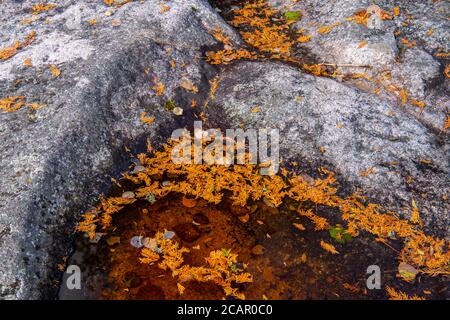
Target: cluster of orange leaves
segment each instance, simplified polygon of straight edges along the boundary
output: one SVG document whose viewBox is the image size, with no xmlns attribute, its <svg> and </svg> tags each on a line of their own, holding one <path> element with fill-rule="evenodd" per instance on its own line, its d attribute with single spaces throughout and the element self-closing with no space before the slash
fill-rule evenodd
<svg viewBox="0 0 450 320">
<path fill-rule="evenodd" d="M 240 293 L 237 288 L 232 287 L 234 283 L 245 283 L 252 282 L 252 278 L 251 274 L 244 272 L 247 266 L 238 267 L 237 254 L 230 253 L 230 250 L 218 250 L 210 252 L 209 257 L 205 258 L 206 262 L 205 266 L 192 267 L 192 266 L 183 264 L 184 262 L 183 254 L 191 251 L 188 248 L 180 247 L 178 243 L 170 239 L 165 239 L 163 233 L 159 232 L 155 235 L 154 239 L 158 248 L 158 253 L 154 249 L 144 248 L 141 251 L 140 263 L 151 264 L 158 262 L 158 267 L 163 270 L 170 270 L 173 277 L 177 277 L 179 282 L 178 287 L 180 294 L 183 294 L 184 288 L 181 283 L 193 281 L 200 282 L 207 282 L 211 281 L 220 286 L 223 290 L 226 296 L 233 296 L 239 299 L 245 299 L 244 294 Z"/>
<path fill-rule="evenodd" d="M 120 1 L 116 0 L 104 0 L 104 3 L 109 6 L 121 7 L 122 6 L 126 4 L 135 1 L 133 0 L 124 0 Z"/>
<path fill-rule="evenodd" d="M 400 291 L 396 291 L 396 290 L 388 286 L 386 287 L 386 291 L 389 297 L 389 300 L 425 300 L 425 298 L 420 297 L 416 296 L 418 295 L 410 296 L 405 293 Z"/>
<path fill-rule="evenodd" d="M 332 253 L 330 254 L 339 254 L 339 253 L 333 245 L 328 243 L 324 241 L 322 241 L 321 240 L 320 245 L 325 251 Z"/>
<path fill-rule="evenodd" d="M 12 57 L 17 54 L 19 50 L 24 48 L 30 45 L 34 40 L 36 36 L 36 32 L 33 31 L 28 34 L 23 42 L 17 41 L 13 44 L 11 46 L 1 49 L 0 50 L 0 60 L 6 60 Z"/>
<path fill-rule="evenodd" d="M 39 14 L 39 13 L 47 11 L 55 8 L 56 6 L 55 4 L 49 3 L 43 3 L 41 4 L 37 4 L 32 6 L 32 10 L 33 10 L 32 14 Z"/>
<path fill-rule="evenodd" d="M 259 51 L 260 53 L 269 55 L 271 59 L 276 59 L 289 60 L 291 55 L 291 49 L 294 43 L 288 35 L 289 27 L 289 23 L 275 23 L 277 11 L 273 9 L 263 0 L 251 1 L 246 3 L 240 8 L 233 10 L 234 18 L 229 22 L 232 25 L 241 29 L 240 33 L 246 44 Z M 234 60 L 247 59 L 251 60 L 263 57 L 255 52 L 244 49 L 234 49 L 231 44 L 228 38 L 224 37 L 221 32 L 216 30 L 213 36 L 225 45 L 225 49 L 214 52 L 207 52 L 208 61 L 213 64 L 227 64 Z"/>
<path fill-rule="evenodd" d="M 141 122 L 145 124 L 151 124 L 155 122 L 155 118 L 153 117 L 147 117 L 147 113 L 145 112 L 141 112 L 140 117 Z"/>
<path fill-rule="evenodd" d="M 157 96 L 162 96 L 164 94 L 165 90 L 165 85 L 162 83 L 156 78 L 153 80 L 155 83 L 155 84 L 152 88 Z"/>
<path fill-rule="evenodd" d="M 215 39 L 220 42 L 224 45 L 224 49 L 216 51 L 210 51 L 206 53 L 208 63 L 215 65 L 222 64 L 228 64 L 233 61 L 238 60 L 246 59 L 250 60 L 254 60 L 258 58 L 258 55 L 245 49 L 234 49 L 232 44 L 229 38 L 223 34 L 222 30 L 216 29 L 212 34 Z"/>
<path fill-rule="evenodd" d="M 42 107 L 43 106 L 37 103 L 27 103 L 25 97 L 23 96 L 10 96 L 12 97 L 8 97 L 1 99 L 0 100 L 0 110 L 4 111 L 5 112 L 14 112 L 21 109 L 23 107 L 28 107 L 31 109 L 36 110 Z"/>
<path fill-rule="evenodd" d="M 443 239 L 439 239 L 426 235 L 420 226 L 419 213 L 415 213 L 413 221 L 402 219 L 395 213 L 386 211 L 379 205 L 370 203 L 366 204 L 366 199 L 357 193 L 343 198 L 337 195 L 336 180 L 333 173 L 324 169 L 325 177 L 312 180 L 293 173 L 286 173 L 282 175 L 264 176 L 259 173 L 260 166 L 251 164 L 233 165 L 228 166 L 213 164 L 176 164 L 172 160 L 173 143 L 170 143 L 151 157 L 139 153 L 138 158 L 145 170 L 135 173 L 124 173 L 123 178 L 136 184 L 135 198 L 107 197 L 101 199 L 97 208 L 85 213 L 83 221 L 79 223 L 77 230 L 88 234 L 91 238 L 95 237 L 97 226 L 105 230 L 112 226 L 112 215 L 138 200 L 153 197 L 160 199 L 172 192 L 182 194 L 191 198 L 202 198 L 213 204 L 219 204 L 226 195 L 235 205 L 245 206 L 252 201 L 264 200 L 267 204 L 276 207 L 280 206 L 285 198 L 289 198 L 300 204 L 328 207 L 338 209 L 347 225 L 346 232 L 356 237 L 362 230 L 375 236 L 377 241 L 386 242 L 393 238 L 404 240 L 404 246 L 400 254 L 400 260 L 414 266 L 420 271 L 431 275 L 450 274 L 450 245 Z M 330 226 L 326 218 L 317 215 L 310 210 L 298 210 L 298 214 L 312 220 L 316 230 L 327 230 Z"/>
<path fill-rule="evenodd" d="M 369 10 L 359 10 L 355 12 L 353 16 L 346 18 L 347 21 L 351 21 L 362 25 L 367 26 L 368 24 L 369 19 L 370 15 L 368 11 Z M 374 13 L 378 15 L 381 20 L 391 20 L 395 17 L 393 16 L 397 16 L 400 14 L 400 10 L 397 6 L 393 10 L 393 15 L 388 12 L 382 9 L 377 6 L 371 6 Z"/>
</svg>

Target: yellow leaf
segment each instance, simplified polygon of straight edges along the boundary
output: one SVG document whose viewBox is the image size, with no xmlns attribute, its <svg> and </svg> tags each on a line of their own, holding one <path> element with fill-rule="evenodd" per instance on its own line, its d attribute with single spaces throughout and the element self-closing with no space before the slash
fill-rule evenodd
<svg viewBox="0 0 450 320">
<path fill-rule="evenodd" d="M 362 48 L 366 46 L 367 45 L 367 41 L 362 41 L 358 46 L 358 48 Z"/>
<path fill-rule="evenodd" d="M 33 66 L 30 58 L 26 58 L 24 61 L 24 65 L 28 67 L 32 67 Z"/>
<path fill-rule="evenodd" d="M 140 118 L 141 122 L 142 122 L 146 124 L 151 124 L 155 122 L 155 118 L 153 117 L 146 117 L 146 112 L 142 111 L 144 112 L 141 112 Z"/>
<path fill-rule="evenodd" d="M 393 15 L 396 17 L 400 15 L 400 8 L 401 7 L 398 6 L 394 7 L 393 11 Z"/>
<path fill-rule="evenodd" d="M 177 283 L 177 287 L 180 295 L 182 295 L 184 293 L 185 287 L 183 286 L 179 283 Z"/>
<path fill-rule="evenodd" d="M 298 38 L 297 39 L 298 42 L 303 43 L 310 42 L 312 38 L 312 36 L 310 35 L 305 35 L 301 36 Z"/>
<path fill-rule="evenodd" d="M 198 88 L 189 80 L 185 80 L 187 79 L 183 80 L 182 80 L 180 84 L 181 87 L 189 91 L 196 93 L 198 92 Z"/>
<path fill-rule="evenodd" d="M 306 230 L 306 229 L 302 224 L 298 223 L 294 223 L 293 225 L 299 230 L 302 231 Z"/>
<path fill-rule="evenodd" d="M 320 244 L 321 247 L 325 250 L 333 254 L 339 254 L 339 253 L 333 245 L 325 242 L 323 241 L 321 241 Z"/>
<path fill-rule="evenodd" d="M 53 76 L 53 77 L 57 77 L 60 76 L 61 72 L 62 71 L 58 68 L 52 65 L 49 65 L 50 70 Z"/>
</svg>

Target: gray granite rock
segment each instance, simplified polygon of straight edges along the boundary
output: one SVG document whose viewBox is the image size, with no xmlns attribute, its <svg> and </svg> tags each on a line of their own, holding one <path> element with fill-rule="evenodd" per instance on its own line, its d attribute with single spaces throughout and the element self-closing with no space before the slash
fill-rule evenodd
<svg viewBox="0 0 450 320">
<path fill-rule="evenodd" d="M 30 102 L 45 104 L 43 108 L 33 111 L 25 107 L 13 113 L 0 112 L 0 173 L 2 177 L 0 188 L 0 298 L 8 299 L 54 297 L 59 274 L 56 267 L 70 251 L 74 224 L 80 213 L 87 209 L 110 182 L 109 177 L 128 166 L 124 148 L 141 149 L 148 137 L 155 144 L 166 139 L 174 128 L 182 127 L 193 116 L 189 106 L 192 94 L 179 87 L 180 81 L 186 78 L 207 94 L 208 76 L 213 70 L 202 58 L 202 47 L 216 43 L 210 32 L 218 27 L 238 39 L 205 0 L 171 1 L 169 11 L 161 13 L 161 4 L 157 1 L 133 2 L 112 10 L 99 0 L 86 1 L 57 1 L 57 8 L 37 15 L 31 15 L 31 1 L 2 1 L 0 15 L 2 26 L 0 30 L 0 49 L 20 40 L 33 30 L 37 33 L 35 41 L 10 59 L 0 62 L 0 97 L 23 95 Z M 183 119 L 176 119 L 172 112 L 162 107 L 169 98 L 180 107 L 189 109 Z M 139 121 L 142 110 L 157 119 L 154 125 L 147 125 Z M 165 94 L 158 97 L 152 89 L 156 78 L 165 85 Z M 61 75 L 55 78 L 51 74 L 48 64 L 60 67 Z M 30 24 L 21 25 L 20 21 L 31 18 L 38 19 Z M 33 67 L 25 67 L 23 61 L 30 57 Z M 91 25 L 87 21 L 96 18 L 97 24 Z M 169 63 L 170 59 L 176 63 L 175 69 Z M 113 12 L 109 17 L 104 13 Z"/>
<path fill-rule="evenodd" d="M 349 1 L 343 0 L 325 1 L 305 0 L 292 5 L 291 0 L 269 0 L 273 7 L 283 11 L 300 11 L 303 17 L 293 26 L 298 30 L 303 29 L 305 34 L 313 36 L 312 41 L 300 45 L 299 56 L 305 51 L 319 63 L 328 63 L 340 65 L 349 65 L 370 66 L 371 69 L 342 67 L 337 69 L 341 74 L 364 73 L 376 81 L 384 72 L 390 72 L 394 75 L 390 84 L 400 88 L 408 89 L 410 98 L 425 102 L 428 106 L 423 110 L 413 106 L 405 109 L 435 131 L 441 131 L 448 112 L 449 101 L 448 97 L 449 79 L 444 77 L 442 71 L 448 62 L 434 55 L 440 52 L 449 52 L 449 36 L 448 31 L 450 24 L 446 16 L 450 7 L 448 1 L 407 1 L 399 3 L 388 1 L 371 1 L 365 0 Z M 381 21 L 378 27 L 367 26 L 346 20 L 358 11 L 367 10 L 374 5 L 392 15 L 394 6 L 399 6 L 400 14 L 394 19 Z M 359 80 L 358 87 L 372 92 L 373 86 L 363 80 Z M 321 26 L 327 26 L 340 23 L 329 32 L 324 34 L 317 32 Z M 404 39 L 416 45 L 411 47 L 402 43 Z M 396 95 L 385 97 L 395 100 Z M 362 42 L 367 43 L 360 48 Z"/>
<path fill-rule="evenodd" d="M 67 0 L 57 1 L 57 8 L 37 15 L 31 15 L 32 0 L 3 0 L 0 5 L 0 49 L 25 38 L 30 32 L 36 31 L 35 41 L 8 60 L 0 61 L 0 97 L 23 95 L 30 102 L 45 104 L 39 111 L 24 108 L 12 113 L 0 112 L 0 173 L 3 179 L 0 188 L 0 299 L 54 298 L 61 273 L 56 268 L 70 252 L 75 221 L 110 184 L 110 179 L 131 164 L 124 147 L 142 151 L 148 138 L 154 145 L 165 141 L 174 128 L 191 127 L 195 116 L 189 102 L 195 97 L 201 106 L 209 91 L 209 80 L 220 72 L 220 83 L 215 100 L 208 107 L 211 123 L 226 128 L 234 128 L 242 124 L 247 127 L 275 127 L 281 130 L 281 155 L 283 159 L 307 163 L 314 169 L 324 164 L 336 171 L 343 186 L 349 190 L 361 186 L 373 200 L 408 216 L 408 207 L 414 197 L 429 228 L 436 234 L 448 235 L 448 203 L 442 200 L 448 189 L 448 136 L 440 131 L 448 104 L 448 80 L 442 77 L 443 62 L 433 55 L 438 48 L 448 49 L 447 20 L 441 12 L 442 3 L 409 1 L 402 4 L 420 23 L 405 27 L 405 35 L 419 42 L 416 48 L 404 48 L 395 33 L 403 18 L 371 28 L 348 22 L 300 48 L 317 62 L 367 64 L 372 66 L 370 75 L 376 76 L 388 66 L 392 71 L 394 84 L 410 86 L 411 93 L 423 98 L 430 106 L 421 114 L 402 107 L 395 98 L 371 94 L 370 89 L 344 79 L 334 80 L 314 77 L 282 63 L 241 62 L 225 67 L 212 67 L 202 59 L 204 51 L 217 44 L 210 33 L 218 27 L 237 44 L 242 42 L 236 32 L 224 22 L 205 0 L 167 0 L 170 10 L 161 13 L 162 3 L 156 0 L 134 1 L 119 8 L 108 7 L 100 0 L 79 1 Z M 352 15 L 356 10 L 368 8 L 370 1 L 325 1 L 303 0 L 288 10 L 302 10 L 304 16 L 297 24 L 313 34 L 312 22 L 327 26 Z M 182 80 L 188 80 L 200 89 L 196 95 L 180 87 Z M 168 101 L 184 109 L 183 116 L 176 116 L 166 106 Z M 144 124 L 138 119 L 143 111 L 157 120 L 153 125 Z M 158 81 L 165 85 L 164 95 L 158 96 L 152 88 Z M 62 75 L 53 78 L 48 65 L 59 67 Z M 376 173 L 363 177 L 359 172 L 376 167 Z M 270 1 L 282 9 L 288 1 Z M 427 37 L 425 28 L 434 27 L 435 33 Z M 31 58 L 32 68 L 23 65 L 26 58 Z M 357 48 L 362 40 L 368 40 L 367 47 Z M 262 108 L 260 113 L 249 112 L 255 106 Z M 383 1 L 373 1 L 382 7 L 389 8 Z M 432 160 L 431 166 L 420 163 L 426 159 Z"/>
<path fill-rule="evenodd" d="M 445 137 L 437 135 L 414 117 L 398 108 L 391 102 L 334 80 L 306 75 L 294 68 L 278 63 L 262 63 L 242 62 L 227 68 L 220 77 L 220 85 L 215 103 L 222 113 L 219 118 L 231 127 L 258 128 L 278 128 L 280 132 L 280 153 L 285 163 L 301 160 L 302 165 L 312 163 L 316 168 L 322 164 L 326 164 L 338 173 L 345 184 L 361 188 L 372 200 L 407 217 L 409 216 L 412 197 L 417 202 L 425 221 L 432 230 L 441 235 L 447 235 L 449 223 L 449 205 L 444 199 L 448 192 L 449 155 Z M 372 167 L 377 171 L 368 175 L 361 174 Z M 256 105 L 262 110 L 257 113 L 250 112 Z M 425 165 L 420 160 L 432 160 L 432 165 Z"/>
</svg>

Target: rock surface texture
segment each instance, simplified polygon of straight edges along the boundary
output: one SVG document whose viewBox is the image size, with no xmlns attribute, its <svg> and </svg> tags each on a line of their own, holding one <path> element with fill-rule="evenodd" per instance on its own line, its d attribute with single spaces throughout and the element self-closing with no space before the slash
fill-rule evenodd
<svg viewBox="0 0 450 320">
<path fill-rule="evenodd" d="M 374 3 L 381 8 L 392 8 L 391 1 L 327 1 L 303 0 L 293 5 L 287 0 L 267 1 L 281 11 L 299 10 L 303 15 L 294 27 L 314 36 L 310 42 L 299 44 L 298 49 L 319 63 L 360 65 L 371 66 L 366 73 L 373 79 L 389 73 L 390 85 L 407 88 L 410 96 L 427 104 L 425 110 L 403 105 L 397 96 L 373 93 L 373 88 L 361 79 L 315 77 L 285 63 L 262 61 L 240 61 L 224 66 L 211 66 L 204 60 L 205 52 L 219 45 L 212 35 L 219 28 L 237 46 L 242 44 L 239 33 L 227 24 L 207 0 L 131 1 L 120 6 L 108 6 L 101 0 L 74 1 L 70 0 L 55 1 L 57 7 L 33 14 L 34 0 L 0 0 L 0 50 L 25 40 L 33 31 L 36 35 L 31 43 L 20 46 L 12 57 L 0 61 L 0 99 L 22 95 L 27 103 L 41 104 L 40 108 L 24 106 L 13 112 L 0 111 L 0 173 L 2 177 L 0 188 L 0 299 L 31 299 L 55 297 L 61 271 L 57 269 L 70 252 L 75 222 L 111 184 L 110 179 L 128 166 L 129 156 L 125 149 L 142 150 L 149 140 L 155 145 L 166 141 L 173 129 L 193 126 L 194 110 L 208 112 L 211 124 L 219 124 L 224 128 L 279 128 L 281 157 L 285 161 L 307 162 L 314 168 L 324 165 L 337 172 L 340 182 L 351 190 L 361 188 L 371 200 L 408 217 L 411 203 L 414 199 L 429 230 L 441 236 L 449 235 L 448 175 L 449 171 L 448 132 L 442 129 L 449 111 L 449 79 L 442 74 L 448 62 L 435 54 L 448 51 L 448 1 L 404 1 L 401 10 L 412 17 L 370 22 L 365 26 L 345 19 Z M 201 107 L 209 96 L 210 82 L 215 76 L 220 82 L 214 99 L 204 111 Z M 328 33 L 317 36 L 317 26 L 330 25 L 339 21 L 345 21 Z M 337 67 L 342 73 L 360 71 L 360 67 Z M 142 120 L 142 112 L 156 120 L 150 124 Z M 182 107 L 183 116 L 174 115 L 173 106 Z M 197 110 L 191 107 L 192 98 L 197 100 Z M 417 44 L 409 47 L 402 38 Z M 256 113 L 250 111 L 257 106 L 261 109 Z M 403 34 L 396 34 L 401 25 Z"/>
<path fill-rule="evenodd" d="M 214 29 L 231 30 L 206 1 L 178 1 L 170 3 L 170 10 L 164 13 L 158 1 L 132 2 L 118 8 L 106 6 L 102 1 L 58 1 L 56 8 L 36 15 L 32 14 L 33 1 L 1 1 L 0 6 L 1 29 L 0 34 L 0 49 L 25 38 L 32 31 L 36 32 L 35 41 L 9 59 L 0 62 L 0 98 L 11 96 L 24 96 L 28 102 L 43 104 L 37 111 L 26 107 L 14 112 L 0 112 L 0 171 L 3 179 L 0 188 L 0 298 L 34 298 L 54 296 L 57 266 L 69 252 L 75 219 L 94 199 L 110 183 L 108 175 L 127 165 L 125 147 L 133 148 L 148 137 L 153 142 L 166 140 L 173 128 L 183 127 L 178 117 L 162 106 L 169 100 L 181 107 L 190 108 L 190 93 L 180 88 L 181 81 L 188 80 L 200 87 L 206 87 L 210 66 L 201 58 L 203 46 L 212 45 L 216 42 L 209 32 Z M 146 117 L 155 117 L 156 122 L 151 125 L 140 122 L 140 113 L 147 112 Z M 62 72 L 57 78 L 52 75 L 49 65 L 59 68 Z M 165 86 L 159 96 L 152 87 L 159 83 Z M 24 66 L 24 62 L 29 57 L 33 67 Z M 183 119 L 190 118 L 187 111 Z"/>
</svg>

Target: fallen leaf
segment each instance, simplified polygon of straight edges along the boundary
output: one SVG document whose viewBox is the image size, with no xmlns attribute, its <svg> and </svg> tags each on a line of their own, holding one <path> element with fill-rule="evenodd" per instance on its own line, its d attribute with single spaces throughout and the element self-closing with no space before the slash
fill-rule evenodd
<svg viewBox="0 0 450 320">
<path fill-rule="evenodd" d="M 362 41 L 358 46 L 358 48 L 362 48 L 366 46 L 367 45 L 367 41 Z"/>
<path fill-rule="evenodd" d="M 398 6 L 394 7 L 393 11 L 393 15 L 396 17 L 400 15 L 400 8 L 401 7 Z"/>
<path fill-rule="evenodd" d="M 320 244 L 321 247 L 325 250 L 333 254 L 339 254 L 339 253 L 333 245 L 325 242 L 323 241 L 321 241 Z"/>
<path fill-rule="evenodd" d="M 185 80 L 187 79 L 183 80 L 182 80 L 180 84 L 181 87 L 189 91 L 196 93 L 198 92 L 198 88 L 189 80 Z"/>
<path fill-rule="evenodd" d="M 141 122 L 142 122 L 146 124 L 151 124 L 155 122 L 155 118 L 153 117 L 146 117 L 146 115 L 147 113 L 143 111 L 144 112 L 141 112 L 140 118 Z"/>
<path fill-rule="evenodd" d="M 26 58 L 24 61 L 24 65 L 28 67 L 32 67 L 33 66 L 30 58 Z"/>
<path fill-rule="evenodd" d="M 49 67 L 53 77 L 55 77 L 55 78 L 60 76 L 61 72 L 62 71 L 58 68 L 52 65 L 49 65 Z"/>
<path fill-rule="evenodd" d="M 298 223 L 294 223 L 293 225 L 299 230 L 302 231 L 306 230 L 306 229 L 302 224 Z"/>
<path fill-rule="evenodd" d="M 185 287 L 183 286 L 179 283 L 177 283 L 177 287 L 180 295 L 182 295 L 184 293 Z"/>
<path fill-rule="evenodd" d="M 192 208 L 196 206 L 197 204 L 197 200 L 193 199 L 190 199 L 186 197 L 183 197 L 182 200 L 183 207 L 184 206 L 188 208 Z"/>
</svg>

